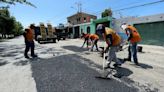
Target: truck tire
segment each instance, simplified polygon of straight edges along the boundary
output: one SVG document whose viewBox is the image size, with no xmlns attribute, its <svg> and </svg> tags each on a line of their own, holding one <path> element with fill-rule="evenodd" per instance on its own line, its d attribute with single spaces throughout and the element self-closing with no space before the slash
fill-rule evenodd
<svg viewBox="0 0 164 92">
<path fill-rule="evenodd" d="M 40 40 L 38 40 L 38 44 L 39 42 L 41 44 Z"/>
<path fill-rule="evenodd" d="M 53 39 L 53 42 L 56 43 L 56 39 Z"/>
</svg>

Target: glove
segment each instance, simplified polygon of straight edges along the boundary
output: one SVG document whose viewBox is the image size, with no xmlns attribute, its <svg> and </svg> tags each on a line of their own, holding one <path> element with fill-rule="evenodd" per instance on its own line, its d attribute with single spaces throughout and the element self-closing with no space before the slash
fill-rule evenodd
<svg viewBox="0 0 164 92">
<path fill-rule="evenodd" d="M 125 45 L 128 45 L 129 43 L 129 41 L 127 39 L 125 42 Z"/>
</svg>

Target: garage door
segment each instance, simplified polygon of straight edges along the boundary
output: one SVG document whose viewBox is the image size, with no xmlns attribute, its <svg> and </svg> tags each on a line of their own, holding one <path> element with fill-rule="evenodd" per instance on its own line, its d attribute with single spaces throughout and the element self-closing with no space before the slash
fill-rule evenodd
<svg viewBox="0 0 164 92">
<path fill-rule="evenodd" d="M 142 43 L 141 41 L 142 44 L 155 45 L 164 46 L 164 21 L 162 22 L 155 22 L 151 23 L 137 24 L 134 25 L 138 30 L 142 38 Z"/>
</svg>

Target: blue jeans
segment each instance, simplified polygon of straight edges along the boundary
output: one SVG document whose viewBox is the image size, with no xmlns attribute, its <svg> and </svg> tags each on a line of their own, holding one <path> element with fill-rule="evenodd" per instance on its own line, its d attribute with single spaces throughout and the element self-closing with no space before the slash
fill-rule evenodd
<svg viewBox="0 0 164 92">
<path fill-rule="evenodd" d="M 132 55 L 133 57 L 134 63 L 137 64 L 138 64 L 137 51 L 137 42 L 135 43 L 131 43 L 128 49 L 129 55 L 128 53 L 128 58 L 131 60 Z"/>
</svg>

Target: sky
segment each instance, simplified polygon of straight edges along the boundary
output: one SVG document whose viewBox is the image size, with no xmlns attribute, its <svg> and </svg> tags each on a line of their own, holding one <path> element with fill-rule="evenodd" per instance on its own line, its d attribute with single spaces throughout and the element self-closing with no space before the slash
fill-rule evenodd
<svg viewBox="0 0 164 92">
<path fill-rule="evenodd" d="M 121 16 L 125 17 L 130 16 L 146 16 L 151 15 L 164 13 L 164 2 L 147 6 L 130 9 L 125 10 L 117 12 L 114 10 L 116 10 L 129 7 L 143 4 L 156 1 L 160 1 L 158 0 L 115 0 L 72 0 L 26 0 L 34 4 L 37 8 L 32 7 L 24 4 L 20 4 L 18 3 L 15 5 L 10 5 L 10 11 L 12 16 L 15 16 L 18 21 L 21 22 L 24 27 L 28 27 L 31 23 L 35 23 L 35 25 L 39 25 L 40 22 L 46 23 L 50 23 L 54 26 L 56 26 L 60 23 L 64 23 L 63 24 L 67 23 L 67 17 L 77 13 L 78 8 L 77 6 L 77 2 L 81 2 L 82 6 L 82 12 L 84 12 L 96 15 L 99 19 L 102 11 L 108 8 L 111 8 L 114 12 L 114 17 L 118 18 Z"/>
</svg>

